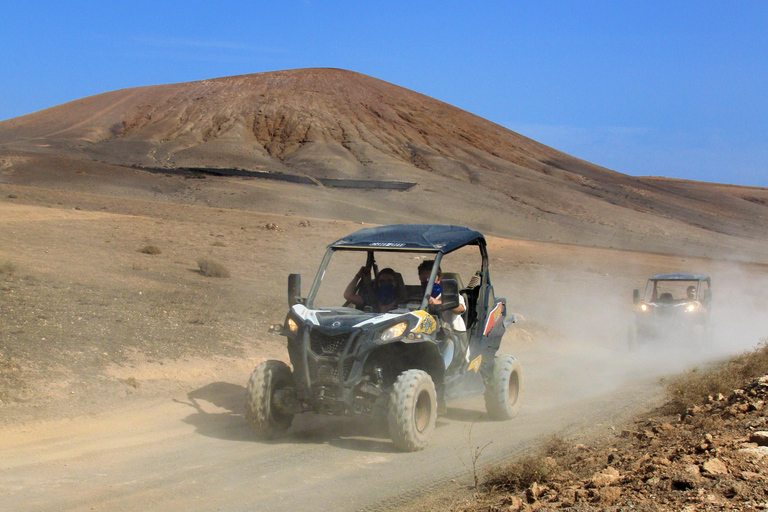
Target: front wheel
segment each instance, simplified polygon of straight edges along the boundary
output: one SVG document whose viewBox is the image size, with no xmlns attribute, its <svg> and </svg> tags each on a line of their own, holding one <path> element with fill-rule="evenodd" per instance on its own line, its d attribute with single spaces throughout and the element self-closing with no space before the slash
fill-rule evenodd
<svg viewBox="0 0 768 512">
<path fill-rule="evenodd" d="M 409 370 L 400 374 L 394 384 L 390 398 L 387 419 L 390 436 L 398 449 L 412 452 L 424 449 L 427 445 L 435 428 L 437 405 L 435 386 L 429 374 L 420 370 Z"/>
<path fill-rule="evenodd" d="M 293 376 L 290 369 L 284 362 L 275 360 L 267 360 L 258 365 L 252 373 L 248 382 L 245 397 L 245 411 L 249 424 L 256 435 L 264 439 L 272 439 L 286 432 L 292 423 L 293 414 L 281 412 L 273 403 L 274 392 L 293 385 Z"/>
<path fill-rule="evenodd" d="M 492 418 L 498 420 L 505 420 L 514 418 L 520 411 L 523 385 L 523 377 L 521 364 L 514 356 L 507 354 L 500 354 L 495 357 L 494 364 L 493 377 L 487 385 L 484 397 L 487 411 Z"/>
</svg>

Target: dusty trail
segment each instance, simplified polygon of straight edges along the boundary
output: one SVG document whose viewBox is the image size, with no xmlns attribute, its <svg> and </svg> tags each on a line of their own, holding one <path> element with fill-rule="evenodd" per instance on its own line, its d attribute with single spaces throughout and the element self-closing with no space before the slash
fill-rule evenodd
<svg viewBox="0 0 768 512">
<path fill-rule="evenodd" d="M 568 350 L 548 355 L 532 350 L 523 354 L 526 383 L 525 408 L 513 422 L 486 422 L 482 398 L 456 402 L 438 422 L 434 438 L 426 451 L 408 454 L 394 452 L 385 432 L 359 421 L 311 415 L 298 416 L 288 436 L 270 444 L 253 440 L 242 413 L 242 398 L 247 375 L 230 374 L 232 382 L 217 381 L 170 400 L 149 402 L 121 412 L 38 424 L 2 432 L 2 455 L 0 465 L 0 501 L 6 510 L 203 510 L 299 510 L 311 503 L 314 510 L 382 510 L 414 498 L 453 479 L 467 486 L 471 481 L 470 447 L 487 445 L 478 463 L 491 465 L 525 449 L 551 432 L 573 435 L 579 432 L 607 433 L 619 422 L 658 403 L 662 390 L 655 375 L 627 375 L 624 355 L 611 351 L 596 351 L 579 357 L 571 372 L 566 371 L 578 351 Z M 617 373 L 614 386 L 592 387 L 583 381 L 585 372 L 611 366 Z M 552 365 L 561 369 L 559 379 L 552 380 Z"/>
</svg>

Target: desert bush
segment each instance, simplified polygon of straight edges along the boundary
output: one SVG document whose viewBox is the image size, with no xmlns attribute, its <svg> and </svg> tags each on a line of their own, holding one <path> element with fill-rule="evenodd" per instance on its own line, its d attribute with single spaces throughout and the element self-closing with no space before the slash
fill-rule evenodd
<svg viewBox="0 0 768 512">
<path fill-rule="evenodd" d="M 518 492 L 527 489 L 534 483 L 542 484 L 550 481 L 556 477 L 562 470 L 553 457 L 567 461 L 573 453 L 573 445 L 555 434 L 543 441 L 537 453 L 527 455 L 507 465 L 491 469 L 486 477 L 485 485 L 490 488 L 501 489 L 512 492 Z"/>
<path fill-rule="evenodd" d="M 161 254 L 162 250 L 158 247 L 153 245 L 147 245 L 141 248 L 140 248 L 138 252 L 139 252 L 150 255 L 154 255 Z"/>
<path fill-rule="evenodd" d="M 505 490 L 511 492 L 520 492 L 530 487 L 533 483 L 537 483 L 541 484 L 547 482 L 551 477 L 551 468 L 546 463 L 546 459 L 538 455 L 527 455 L 516 461 L 503 467 L 491 469 L 485 481 L 485 485 L 492 488 Z"/>
<path fill-rule="evenodd" d="M 763 338 L 757 348 L 732 357 L 726 361 L 720 363 L 711 368 L 704 370 L 697 368 L 667 382 L 667 388 L 670 398 L 670 407 L 673 413 L 681 413 L 690 407 L 706 403 L 709 397 L 721 393 L 727 396 L 735 389 L 739 389 L 755 378 L 768 374 L 768 338 Z"/>
<path fill-rule="evenodd" d="M 200 258 L 196 261 L 202 274 L 208 277 L 228 278 L 230 274 L 229 270 L 222 264 L 213 260 L 206 258 Z"/>
<path fill-rule="evenodd" d="M 10 275 L 14 273 L 15 269 L 15 265 L 9 261 L 2 261 L 4 262 L 0 262 L 0 275 Z"/>
</svg>

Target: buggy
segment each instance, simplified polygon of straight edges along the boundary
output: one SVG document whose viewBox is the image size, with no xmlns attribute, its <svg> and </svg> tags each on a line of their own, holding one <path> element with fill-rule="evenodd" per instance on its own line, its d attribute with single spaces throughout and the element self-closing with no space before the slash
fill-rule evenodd
<svg viewBox="0 0 768 512">
<path fill-rule="evenodd" d="M 249 378 L 245 400 L 246 415 L 252 429 L 260 438 L 274 438 L 288 431 L 295 414 L 307 412 L 345 416 L 360 415 L 375 421 L 386 421 L 390 437 L 398 450 L 417 451 L 426 447 L 432 435 L 438 413 L 446 412 L 447 402 L 484 394 L 487 413 L 496 420 L 512 419 L 520 410 L 523 378 L 520 362 L 512 355 L 496 354 L 508 322 L 505 299 L 494 296 L 485 238 L 481 233 L 464 227 L 441 225 L 393 225 L 359 230 L 329 245 L 306 298 L 302 294 L 299 274 L 288 275 L 289 310 L 282 324 L 271 325 L 270 332 L 285 336 L 291 365 L 270 359 L 257 366 Z M 373 274 L 358 282 L 354 292 L 362 298 L 374 295 L 381 264 L 386 263 L 396 282 L 395 305 L 382 313 L 373 300 L 361 304 L 343 303 L 342 289 L 360 266 Z M 462 318 L 466 332 L 458 332 L 443 319 L 443 312 L 464 303 Z M 416 263 L 429 261 L 432 270 L 427 281 L 414 281 L 417 275 Z M 439 285 L 441 304 L 429 304 Z M 462 277 L 471 276 L 465 287 Z"/>
<path fill-rule="evenodd" d="M 628 336 L 629 349 L 634 350 L 639 344 L 643 344 L 651 340 L 671 340 L 686 343 L 700 349 L 709 338 L 711 333 L 710 325 L 712 300 L 711 281 L 709 275 L 699 274 L 674 273 L 654 275 L 649 279 L 643 297 L 638 289 L 633 290 L 634 320 L 630 326 Z"/>
</svg>

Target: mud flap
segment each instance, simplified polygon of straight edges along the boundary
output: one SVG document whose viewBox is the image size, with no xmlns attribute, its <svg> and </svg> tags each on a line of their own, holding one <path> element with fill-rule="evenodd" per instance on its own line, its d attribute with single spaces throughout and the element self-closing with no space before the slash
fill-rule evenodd
<svg viewBox="0 0 768 512">
<path fill-rule="evenodd" d="M 504 320 L 506 316 L 506 300 L 503 298 L 497 298 L 494 306 L 487 318 L 483 331 L 483 335 L 479 342 L 480 348 L 479 353 L 482 357 L 480 363 L 480 373 L 485 383 L 489 382 L 493 375 L 495 356 L 500 346 L 501 341 L 506 329 Z M 470 356 L 476 358 L 476 353 Z"/>
</svg>

